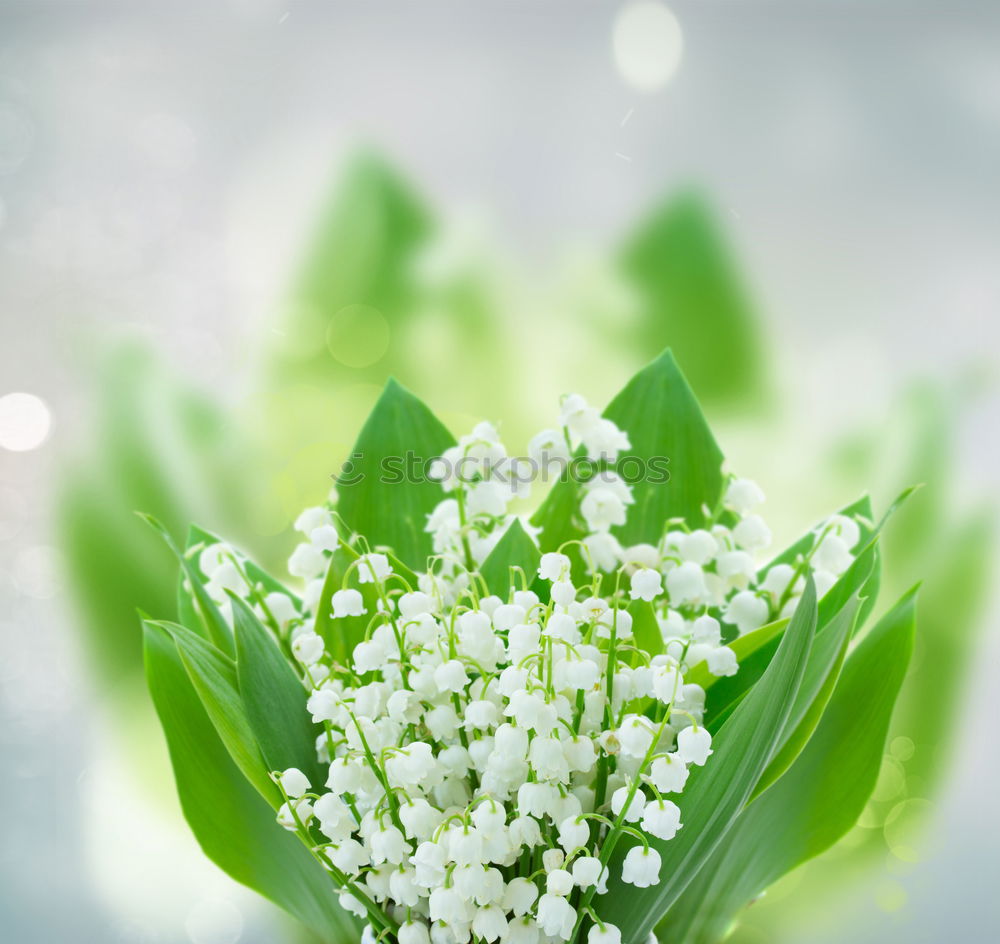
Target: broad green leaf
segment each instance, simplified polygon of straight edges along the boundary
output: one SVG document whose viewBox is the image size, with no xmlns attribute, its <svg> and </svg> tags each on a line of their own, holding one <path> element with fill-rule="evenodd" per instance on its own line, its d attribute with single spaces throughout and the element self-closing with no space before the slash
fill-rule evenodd
<svg viewBox="0 0 1000 944">
<path fill-rule="evenodd" d="M 713 509 L 719 501 L 723 485 L 721 467 L 723 458 L 698 404 L 671 351 L 667 350 L 656 360 L 637 374 L 614 399 L 604 413 L 628 434 L 631 445 L 628 454 L 648 461 L 657 458 L 669 460 L 669 481 L 655 483 L 649 473 L 633 485 L 634 504 L 629 507 L 626 523 L 616 534 L 624 544 L 656 543 L 662 535 L 665 520 L 681 517 L 691 525 L 703 523 L 705 508 Z"/>
<path fill-rule="evenodd" d="M 633 484 L 634 503 L 629 507 L 625 525 L 615 531 L 622 544 L 658 543 L 668 518 L 682 518 L 694 527 L 705 520 L 704 508 L 714 509 L 720 500 L 723 484 L 721 468 L 723 458 L 694 396 L 669 349 L 638 373 L 612 401 L 603 414 L 627 433 L 631 446 L 626 455 L 646 462 L 646 474 Z M 575 485 L 570 482 L 558 482 L 532 520 L 543 529 L 540 541 L 543 550 L 554 550 L 568 536 L 566 527 L 567 511 L 572 507 Z M 634 463 L 622 456 L 617 466 L 627 480 L 635 478 Z M 653 460 L 658 460 L 664 469 L 653 468 Z"/>
<path fill-rule="evenodd" d="M 713 741 L 714 754 L 704 766 L 695 769 L 678 801 L 683 827 L 674 839 L 668 842 L 654 840 L 652 844 L 662 857 L 659 884 L 644 889 L 621 883 L 620 861 L 612 860 L 609 893 L 598 901 L 601 918 L 621 928 L 623 941 L 642 942 L 717 846 L 740 813 L 769 762 L 788 722 L 806 667 L 816 627 L 817 614 L 814 584 L 810 579 L 776 655 L 759 682 L 735 710 L 732 716 Z"/>
<path fill-rule="evenodd" d="M 248 721 L 269 770 L 280 771 L 293 767 L 300 769 L 308 778 L 314 789 L 320 789 L 326 779 L 316 755 L 316 739 L 323 729 L 312 722 L 306 706 L 308 696 L 304 686 L 274 637 L 261 623 L 251 609 L 235 595 L 231 595 L 237 654 L 236 670 L 238 686 Z"/>
<path fill-rule="evenodd" d="M 861 601 L 856 594 L 844 605 L 826 626 L 817 631 L 803 678 L 787 724 L 774 756 L 755 788 L 753 797 L 759 796 L 783 774 L 794 761 L 814 732 L 836 686 L 852 635 Z"/>
<path fill-rule="evenodd" d="M 432 550 L 431 537 L 425 530 L 427 516 L 445 496 L 440 484 L 425 477 L 429 462 L 455 444 L 454 438 L 423 403 L 394 380 L 390 380 L 366 422 L 354 447 L 350 480 L 342 479 L 337 486 L 340 514 L 349 527 L 366 537 L 372 546 L 390 546 L 407 567 L 422 570 Z"/>
<path fill-rule="evenodd" d="M 531 523 L 540 528 L 539 543 L 542 550 L 548 552 L 561 550 L 570 557 L 574 565 L 574 580 L 578 575 L 582 579 L 584 572 L 579 550 L 576 546 L 564 547 L 569 542 L 578 541 L 584 537 L 587 532 L 579 512 L 579 485 L 567 479 L 555 482 L 541 505 L 531 518 Z"/>
<path fill-rule="evenodd" d="M 864 637 L 849 656 L 832 697 L 812 738 L 784 776 L 746 809 L 657 929 L 662 944 L 715 944 L 724 937 L 737 911 L 784 874 L 830 847 L 854 825 L 872 793 L 879 771 L 890 718 L 912 652 L 915 621 L 915 591 L 909 593 Z"/>
<path fill-rule="evenodd" d="M 690 191 L 673 198 L 649 216 L 625 245 L 618 260 L 623 274 L 637 296 L 639 305 L 639 322 L 633 334 L 636 348 L 644 352 L 672 347 L 702 400 L 707 404 L 743 408 L 758 403 L 766 375 L 756 316 L 750 307 L 733 258 L 704 198 Z"/>
<path fill-rule="evenodd" d="M 662 653 L 665 649 L 665 642 L 652 603 L 641 600 L 635 600 L 630 603 L 628 609 L 633 618 L 632 630 L 636 646 L 652 656 Z"/>
<path fill-rule="evenodd" d="M 518 571 L 524 574 L 526 585 L 529 589 L 536 577 L 541 555 L 537 545 L 525 531 L 519 520 L 515 518 L 497 544 L 483 562 L 479 570 L 490 592 L 506 601 L 511 591 L 523 588 Z"/>
<path fill-rule="evenodd" d="M 276 807 L 280 804 L 280 794 L 270 777 L 268 768 L 251 727 L 239 690 L 236 666 L 228 656 L 213 647 L 193 631 L 176 623 L 146 621 L 148 625 L 167 631 L 172 637 L 191 682 L 216 730 L 220 739 L 243 774 L 269 803 Z"/>
<path fill-rule="evenodd" d="M 191 682 L 170 635 L 164 629 L 147 623 L 144 628 L 145 665 L 148 684 L 167 741 L 182 811 L 203 852 L 229 876 L 275 902 L 317 933 L 324 944 L 353 944 L 359 939 L 359 924 L 339 907 L 329 876 L 299 840 L 276 823 L 274 810 L 247 781 L 222 743 Z"/>
</svg>

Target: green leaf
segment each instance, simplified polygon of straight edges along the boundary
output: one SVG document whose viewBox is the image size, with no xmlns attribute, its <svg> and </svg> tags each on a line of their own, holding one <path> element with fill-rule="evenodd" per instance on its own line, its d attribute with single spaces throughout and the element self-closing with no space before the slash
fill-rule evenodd
<svg viewBox="0 0 1000 944">
<path fill-rule="evenodd" d="M 215 603 L 208 594 L 201 576 L 185 554 L 181 552 L 165 527 L 151 515 L 140 513 L 140 517 L 159 533 L 179 562 L 181 570 L 180 577 L 181 586 L 178 592 L 178 609 L 180 616 L 190 621 L 189 630 L 204 628 L 205 636 L 219 649 L 231 657 L 234 653 L 232 632 Z"/>
<path fill-rule="evenodd" d="M 213 647 L 193 631 L 176 623 L 147 621 L 147 625 L 151 625 L 168 632 L 172 637 L 188 675 L 220 739 L 243 774 L 275 809 L 281 802 L 280 793 L 269 775 L 269 771 L 250 725 L 239 689 L 236 666 L 228 656 Z"/>
<path fill-rule="evenodd" d="M 598 902 L 602 919 L 620 927 L 624 941 L 644 941 L 661 916 L 674 903 L 737 818 L 767 766 L 788 722 L 806 667 L 816 627 L 817 613 L 814 585 L 810 579 L 776 655 L 760 681 L 735 710 L 732 716 L 713 741 L 714 754 L 704 766 L 693 770 L 685 790 L 678 799 L 683 827 L 672 841 L 653 840 L 652 844 L 662 857 L 659 884 L 643 889 L 621 883 L 620 862 L 612 861 L 609 893 Z"/>
<path fill-rule="evenodd" d="M 836 686 L 852 636 L 861 601 L 856 594 L 838 612 L 828 624 L 817 632 L 802 681 L 786 727 L 775 754 L 754 790 L 753 797 L 757 797 L 778 780 L 794 761 L 814 732 Z"/>
<path fill-rule="evenodd" d="M 983 507 L 959 523 L 951 534 L 939 537 L 939 543 L 927 551 L 926 568 L 931 577 L 921 588 L 920 658 L 915 661 L 904 686 L 893 731 L 911 738 L 915 745 L 914 755 L 906 764 L 907 777 L 931 786 L 947 771 L 947 745 L 955 740 L 947 733 L 957 720 L 965 689 L 964 684 L 971 660 L 975 657 L 977 640 L 986 626 L 982 625 L 982 612 L 995 583 L 996 515 L 992 508 Z M 928 714 L 926 706 L 932 702 L 936 709 Z"/>
<path fill-rule="evenodd" d="M 860 535 L 858 548 L 864 547 L 875 533 L 873 514 L 870 497 L 865 495 L 854 502 L 840 509 L 837 514 L 852 518 L 859 524 Z M 774 566 L 781 563 L 794 564 L 799 556 L 808 552 L 814 546 L 816 529 L 822 522 L 818 522 L 816 526 L 772 559 L 768 564 L 761 568 L 760 574 L 764 574 Z"/>
<path fill-rule="evenodd" d="M 629 507 L 626 523 L 616 534 L 624 544 L 657 543 L 662 535 L 664 522 L 672 518 L 682 518 L 691 525 L 704 523 L 704 508 L 713 509 L 721 497 L 723 485 L 722 466 L 723 457 L 697 402 L 671 351 L 667 351 L 637 374 L 608 406 L 604 414 L 628 434 L 631 445 L 628 454 L 648 461 L 657 457 L 669 459 L 670 480 L 657 484 L 649 474 L 633 485 L 634 504 Z"/>
<path fill-rule="evenodd" d="M 96 352 L 96 362 L 86 364 L 95 421 L 77 453 L 61 460 L 56 482 L 55 525 L 74 602 L 73 613 L 103 684 L 97 686 L 103 697 L 122 698 L 133 689 L 128 682 L 142 673 L 142 643 L 135 610 L 174 617 L 176 561 L 161 539 L 134 515 L 137 509 L 154 514 L 180 541 L 195 507 L 211 521 L 243 522 L 246 477 L 234 459 L 236 433 L 212 402 L 180 383 L 149 351 L 134 343 L 116 344 Z"/>
<path fill-rule="evenodd" d="M 278 904 L 318 934 L 325 944 L 348 944 L 359 939 L 359 924 L 339 907 L 329 876 L 298 839 L 276 823 L 274 810 L 245 779 L 224 746 L 192 685 L 172 639 L 164 629 L 147 623 L 144 628 L 145 667 L 148 684 L 168 745 L 181 806 L 188 823 L 204 853 L 229 876 Z"/>
<path fill-rule="evenodd" d="M 622 544 L 658 543 L 667 519 L 682 518 L 693 527 L 705 522 L 704 508 L 714 509 L 721 497 L 723 485 L 722 456 L 696 400 L 669 349 L 632 378 L 603 413 L 627 433 L 631 446 L 626 455 L 646 462 L 646 474 L 633 484 L 634 505 L 629 506 L 626 524 L 615 531 Z M 580 536 L 567 529 L 567 513 L 573 508 L 575 483 L 561 481 L 556 484 L 532 521 L 542 528 L 540 543 L 543 550 L 553 550 L 568 537 Z M 635 479 L 635 464 L 623 456 L 617 466 L 627 480 Z M 663 468 L 655 468 L 656 459 Z"/>
<path fill-rule="evenodd" d="M 239 559 L 240 566 L 254 585 L 261 585 L 265 594 L 275 592 L 281 593 L 288 597 L 298 611 L 302 611 L 302 599 L 287 587 L 283 583 L 257 564 L 250 557 L 242 556 Z M 217 535 L 210 532 L 196 525 L 192 525 L 189 530 L 186 551 L 188 555 L 197 544 L 205 547 L 215 544 L 230 544 Z"/>
<path fill-rule="evenodd" d="M 292 288 L 288 313 L 281 329 L 288 341 L 271 356 L 279 370 L 298 383 L 306 374 L 328 386 L 332 375 L 345 374 L 353 380 L 380 383 L 385 377 L 385 361 L 401 362 L 405 354 L 405 324 L 417 312 L 417 290 L 414 284 L 415 259 L 431 235 L 431 221 L 417 194 L 393 167 L 372 151 L 361 151 L 351 158 L 320 218 L 303 265 Z M 345 355 L 343 347 L 359 337 L 376 346 L 383 331 L 387 351 L 373 362 L 356 366 L 353 358 Z"/>
<path fill-rule="evenodd" d="M 574 564 L 574 580 L 578 574 L 582 580 L 583 572 L 582 559 L 576 546 L 565 548 L 566 543 L 581 540 L 586 534 L 586 530 L 580 517 L 578 487 L 574 482 L 567 480 L 559 480 L 552 487 L 541 505 L 531 518 L 531 523 L 540 528 L 539 543 L 542 550 L 548 552 L 562 550 L 570 557 Z"/>
<path fill-rule="evenodd" d="M 766 624 L 737 638 L 726 644 L 733 650 L 742 669 L 743 663 L 759 650 L 783 634 L 789 622 L 788 617 Z M 708 670 L 706 661 L 691 667 L 685 678 L 686 682 L 696 684 L 707 690 L 712 687 L 719 681 L 719 677 L 712 675 Z"/>
<path fill-rule="evenodd" d="M 733 258 L 705 200 L 695 192 L 679 194 L 648 217 L 624 246 L 620 258 L 621 271 L 639 298 L 639 321 L 634 337 L 636 347 L 641 353 L 672 346 L 703 402 L 741 408 L 758 403 L 764 386 L 765 373 L 757 321 L 748 301 Z"/>
<path fill-rule="evenodd" d="M 339 546 L 331 556 L 316 613 L 315 632 L 323 638 L 326 649 L 337 663 L 344 665 L 349 664 L 354 649 L 365 637 L 368 625 L 377 604 L 377 594 L 372 584 L 364 584 L 356 587 L 362 595 L 367 613 L 361 616 L 341 617 L 334 620 L 332 614 L 332 595 L 342 587 L 343 580 L 352 559 L 346 550 Z"/>
<path fill-rule="evenodd" d="M 761 635 L 754 638 L 751 650 L 744 658 L 737 649 L 740 667 L 736 675 L 717 679 L 711 686 L 711 697 L 707 702 L 705 718 L 706 726 L 713 732 L 719 729 L 732 709 L 762 676 L 778 647 L 782 633 L 782 620 L 755 631 Z M 872 592 L 873 569 L 877 558 L 877 545 L 874 538 L 853 562 L 819 603 L 818 610 L 820 628 L 827 627 L 855 595 L 865 597 Z M 867 597 L 862 602 L 856 627 L 871 608 Z M 736 639 L 734 646 L 741 641 Z"/>
<path fill-rule="evenodd" d="M 314 789 L 321 788 L 326 778 L 316 755 L 316 740 L 323 727 L 312 723 L 306 706 L 308 698 L 306 690 L 289 661 L 282 653 L 276 640 L 261 623 L 245 602 L 231 593 L 237 653 L 237 682 L 248 722 L 270 771 L 282 771 L 291 767 L 299 768 L 308 778 Z"/>
<path fill-rule="evenodd" d="M 742 907 L 787 872 L 830 847 L 855 824 L 873 790 L 880 767 L 891 714 L 912 652 L 915 623 L 915 591 L 910 592 L 865 636 L 849 656 L 832 697 L 812 738 L 784 776 L 746 809 L 657 929 L 662 944 L 716 944 L 726 933 L 734 917 Z"/>
<path fill-rule="evenodd" d="M 390 380 L 366 422 L 354 447 L 350 484 L 344 478 L 338 483 L 339 511 L 348 527 L 365 536 L 373 546 L 390 546 L 407 567 L 423 570 L 432 551 L 431 537 L 425 530 L 427 516 L 444 497 L 440 484 L 425 477 L 429 462 L 455 444 L 454 438 L 423 403 L 394 380 Z"/>
<path fill-rule="evenodd" d="M 665 643 L 652 603 L 642 600 L 635 600 L 630 603 L 628 609 L 633 618 L 633 624 L 632 629 L 635 645 L 651 656 L 657 655 L 665 651 Z"/>
<path fill-rule="evenodd" d="M 510 592 L 522 587 L 516 573 L 519 569 L 524 575 L 526 584 L 529 589 L 536 577 L 541 555 L 537 545 L 525 531 L 519 520 L 515 518 L 483 563 L 479 569 L 490 592 L 507 601 Z"/>
</svg>

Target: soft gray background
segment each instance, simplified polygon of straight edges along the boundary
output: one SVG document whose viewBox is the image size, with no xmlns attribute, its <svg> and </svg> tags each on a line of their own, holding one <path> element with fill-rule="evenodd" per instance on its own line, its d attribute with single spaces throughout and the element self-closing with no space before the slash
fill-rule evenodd
<svg viewBox="0 0 1000 944">
<path fill-rule="evenodd" d="M 23 389 L 45 398 L 55 418 L 51 439 L 32 453 L 0 452 L 0 806 L 0 937 L 15 944 L 128 941 L 210 944 L 274 940 L 252 902 L 200 863 L 189 840 L 136 800 L 85 676 L 55 571 L 47 525 L 48 484 L 62 445 L 72 439 L 82 414 L 79 353 L 101 325 L 130 323 L 180 365 L 231 396 L 257 324 L 279 293 L 314 203 L 347 145 L 366 138 L 388 151 L 445 207 L 488 207 L 510 247 L 542 272 L 556 248 L 573 240 L 608 241 L 654 197 L 688 179 L 704 183 L 722 209 L 805 406 L 828 418 L 876 405 L 913 375 L 945 376 L 994 362 L 1000 312 L 1000 8 L 992 2 L 673 2 L 686 41 L 682 67 L 665 90 L 643 95 L 622 81 L 611 52 L 614 2 L 299 2 L 256 0 L 202 3 L 0 2 L 0 394 Z M 881 909 L 878 876 L 841 903 L 839 924 L 807 930 L 808 942 L 987 942 L 995 935 L 997 859 L 996 634 L 990 632 L 978 664 L 954 769 L 920 865 L 891 880 L 908 892 L 904 905 L 891 913 Z M 994 395 L 966 419 L 959 456 L 962 488 L 981 494 L 994 482 L 998 406 Z"/>
</svg>

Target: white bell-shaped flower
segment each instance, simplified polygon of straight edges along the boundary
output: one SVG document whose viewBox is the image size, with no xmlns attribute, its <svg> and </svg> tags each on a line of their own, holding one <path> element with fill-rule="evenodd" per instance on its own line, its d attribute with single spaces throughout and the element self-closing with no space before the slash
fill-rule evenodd
<svg viewBox="0 0 1000 944">
<path fill-rule="evenodd" d="M 630 849 L 626 855 L 623 863 L 622 876 L 623 881 L 641 888 L 652 886 L 659 881 L 659 873 L 661 865 L 661 857 L 654 849 L 637 846 Z"/>
<path fill-rule="evenodd" d="M 682 729 L 677 736 L 677 755 L 684 762 L 700 766 L 705 764 L 712 752 L 711 747 L 712 740 L 711 735 L 707 729 L 701 726 L 693 726 Z"/>
</svg>

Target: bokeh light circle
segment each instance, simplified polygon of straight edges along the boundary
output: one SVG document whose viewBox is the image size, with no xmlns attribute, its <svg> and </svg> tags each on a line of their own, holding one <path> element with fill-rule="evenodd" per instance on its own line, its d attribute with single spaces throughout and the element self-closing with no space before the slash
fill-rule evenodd
<svg viewBox="0 0 1000 944">
<path fill-rule="evenodd" d="M 51 413 L 43 400 L 33 394 L 21 392 L 13 392 L 0 397 L 0 446 L 11 451 L 30 451 L 41 445 L 48 436 L 51 426 Z"/>
<path fill-rule="evenodd" d="M 638 91 L 650 92 L 663 88 L 674 76 L 680 65 L 683 53 L 683 34 L 677 18 L 664 4 L 653 0 L 637 0 L 624 6 L 616 17 L 613 29 L 613 51 L 615 64 L 623 79 Z"/>
<path fill-rule="evenodd" d="M 391 333 L 389 323 L 379 310 L 369 306 L 354 303 L 341 309 L 330 319 L 326 334 L 327 347 L 334 358 L 347 367 L 356 368 L 368 367 L 380 360 L 388 349 Z"/>
</svg>

